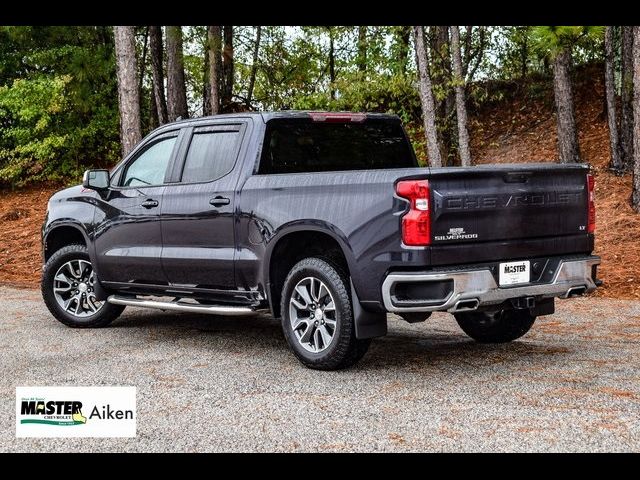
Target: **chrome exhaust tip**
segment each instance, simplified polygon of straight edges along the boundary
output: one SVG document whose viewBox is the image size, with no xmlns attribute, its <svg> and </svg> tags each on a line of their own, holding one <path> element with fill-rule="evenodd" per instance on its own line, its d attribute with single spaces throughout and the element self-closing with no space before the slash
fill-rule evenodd
<svg viewBox="0 0 640 480">
<path fill-rule="evenodd" d="M 577 287 L 573 287 L 568 290 L 564 297 L 565 298 L 571 298 L 578 297 L 583 295 L 587 292 L 587 288 L 584 286 L 579 286 Z"/>
<path fill-rule="evenodd" d="M 473 299 L 469 299 L 461 300 L 456 303 L 451 311 L 454 312 L 470 311 L 475 310 L 479 307 L 480 301 L 475 298 Z"/>
</svg>

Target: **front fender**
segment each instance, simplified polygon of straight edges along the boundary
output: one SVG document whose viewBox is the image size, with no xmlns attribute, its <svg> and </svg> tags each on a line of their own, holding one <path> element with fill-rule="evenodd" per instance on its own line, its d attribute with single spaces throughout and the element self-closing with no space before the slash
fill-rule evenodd
<svg viewBox="0 0 640 480">
<path fill-rule="evenodd" d="M 44 247 L 50 235 L 57 229 L 63 227 L 68 227 L 73 228 L 81 234 L 86 244 L 91 262 L 97 270 L 97 265 L 93 239 L 94 225 L 94 218 L 96 203 L 96 197 L 95 192 L 85 192 L 76 187 L 72 187 L 72 189 L 64 190 L 53 195 L 49 201 L 47 212 L 42 230 L 43 261 L 44 259 Z M 73 193 L 66 196 L 65 193 Z"/>
</svg>

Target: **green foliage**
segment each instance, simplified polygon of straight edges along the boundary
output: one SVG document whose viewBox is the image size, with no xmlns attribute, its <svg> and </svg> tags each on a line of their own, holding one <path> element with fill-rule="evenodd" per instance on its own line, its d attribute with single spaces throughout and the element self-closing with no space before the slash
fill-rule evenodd
<svg viewBox="0 0 640 480">
<path fill-rule="evenodd" d="M 110 167 L 120 158 L 118 104 L 112 27 L 20 26 L 0 28 L 0 183 L 17 185 L 48 179 L 77 181 L 81 170 L 93 166 Z M 254 87 L 250 108 L 256 110 L 300 109 L 387 112 L 401 116 L 422 162 L 426 158 L 411 28 L 397 26 L 368 26 L 365 31 L 366 47 L 364 70 L 359 67 L 359 28 L 352 26 L 263 26 Z M 460 27 L 463 67 L 465 71 L 468 103 L 472 111 L 492 102 L 523 96 L 538 96 L 547 91 L 551 60 L 562 48 L 570 48 L 576 65 L 602 60 L 603 26 L 526 26 L 480 27 Z M 451 110 L 451 94 L 455 85 L 447 59 L 450 53 L 445 45 L 440 52 L 434 51 L 436 35 L 447 31 L 426 27 L 434 94 L 438 105 L 438 126 L 440 134 L 451 139 L 448 156 L 455 156 L 455 116 Z M 185 75 L 190 116 L 202 115 L 207 28 L 203 26 L 183 27 Z M 241 108 L 245 104 L 252 71 L 256 26 L 234 26 L 235 80 L 232 99 Z M 151 73 L 147 39 L 148 27 L 137 26 L 136 36 L 141 84 L 142 130 L 152 129 Z M 333 41 L 334 79 L 329 78 L 330 37 Z"/>
<path fill-rule="evenodd" d="M 34 178 L 40 178 L 44 175 L 51 174 L 52 162 L 61 154 L 68 136 L 55 132 L 56 121 L 66 107 L 64 90 L 71 78 L 67 76 L 50 79 L 44 78 L 29 80 L 16 80 L 11 87 L 0 87 L 0 112 L 6 123 L 0 134 L 3 144 L 13 148 L 0 148 L 0 156 L 5 160 L 0 172 L 0 179 L 12 181 L 20 178 L 23 172 Z"/>
<path fill-rule="evenodd" d="M 535 49 L 539 55 L 543 56 L 547 55 L 553 58 L 561 51 L 565 49 L 572 49 L 576 47 L 592 47 L 604 37 L 604 26 L 536 26 L 531 29 L 531 39 Z"/>
<path fill-rule="evenodd" d="M 112 40 L 108 30 L 103 27 L 0 27 L 0 50 L 6 55 L 0 59 L 0 172 L 0 183 L 19 185 L 42 180 L 77 181 L 82 170 L 91 166 L 111 166 L 119 157 L 117 100 Z"/>
<path fill-rule="evenodd" d="M 413 81 L 404 76 L 396 75 L 392 76 L 381 76 L 374 81 L 366 81 L 354 79 L 350 76 L 336 80 L 336 86 L 341 95 L 332 101 L 323 91 L 295 99 L 293 105 L 295 109 L 383 112 L 397 114 L 406 122 L 415 121 L 420 121 L 420 100 Z"/>
</svg>

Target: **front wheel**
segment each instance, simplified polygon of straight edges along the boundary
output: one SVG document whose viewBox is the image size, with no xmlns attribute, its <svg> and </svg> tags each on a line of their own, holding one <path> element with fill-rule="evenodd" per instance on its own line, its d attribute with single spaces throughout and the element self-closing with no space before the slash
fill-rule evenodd
<svg viewBox="0 0 640 480">
<path fill-rule="evenodd" d="M 456 313 L 455 317 L 460 327 L 467 335 L 480 343 L 505 343 L 518 339 L 527 333 L 535 322 L 536 317 L 531 315 L 528 310 L 522 309 L 504 309 L 493 312 L 470 312 Z"/>
<path fill-rule="evenodd" d="M 282 325 L 286 340 L 299 360 L 307 367 L 322 370 L 335 370 L 345 368 L 354 364 L 364 356 L 370 343 L 370 339 L 362 340 L 356 339 L 351 298 L 347 287 L 348 281 L 347 276 L 336 267 L 320 258 L 307 258 L 297 263 L 290 271 L 284 283 L 281 305 Z"/>
<path fill-rule="evenodd" d="M 41 285 L 42 295 L 46 305 L 53 316 L 62 323 L 68 326 L 81 328 L 100 327 L 108 325 L 122 313 L 124 306 L 110 304 L 105 301 L 97 300 L 95 293 L 96 276 L 85 246 L 75 244 L 64 247 L 53 254 L 46 263 L 43 273 Z"/>
</svg>

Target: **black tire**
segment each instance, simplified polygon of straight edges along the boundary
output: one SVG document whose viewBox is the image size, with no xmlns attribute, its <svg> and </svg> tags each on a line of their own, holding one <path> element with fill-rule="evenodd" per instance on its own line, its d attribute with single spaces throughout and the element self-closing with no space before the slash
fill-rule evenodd
<svg viewBox="0 0 640 480">
<path fill-rule="evenodd" d="M 353 365 L 361 359 L 367 351 L 370 344 L 370 339 L 361 340 L 356 338 L 352 304 L 348 279 L 347 275 L 336 266 L 323 259 L 311 257 L 300 261 L 291 269 L 284 283 L 281 301 L 281 308 L 282 324 L 284 335 L 289 345 L 300 362 L 309 368 L 320 370 L 336 370 L 346 368 Z M 331 341 L 324 350 L 317 352 L 312 352 L 305 349 L 294 332 L 289 312 L 289 305 L 296 286 L 299 282 L 308 277 L 319 279 L 327 287 L 335 305 L 335 327 Z"/>
<path fill-rule="evenodd" d="M 480 343 L 506 343 L 518 339 L 527 333 L 535 322 L 536 317 L 531 315 L 528 310 L 522 309 L 505 309 L 494 312 L 463 312 L 455 314 L 455 317 L 462 330 L 470 337 Z"/>
<path fill-rule="evenodd" d="M 125 307 L 120 305 L 115 305 L 106 303 L 94 314 L 83 317 L 79 317 L 68 312 L 57 302 L 54 292 L 54 277 L 59 268 L 69 261 L 78 260 L 90 261 L 87 249 L 84 245 L 73 244 L 62 248 L 54 253 L 45 264 L 41 284 L 41 290 L 44 301 L 47 307 L 53 316 L 62 323 L 70 327 L 79 328 L 95 328 L 107 326 L 121 314 Z"/>
</svg>

